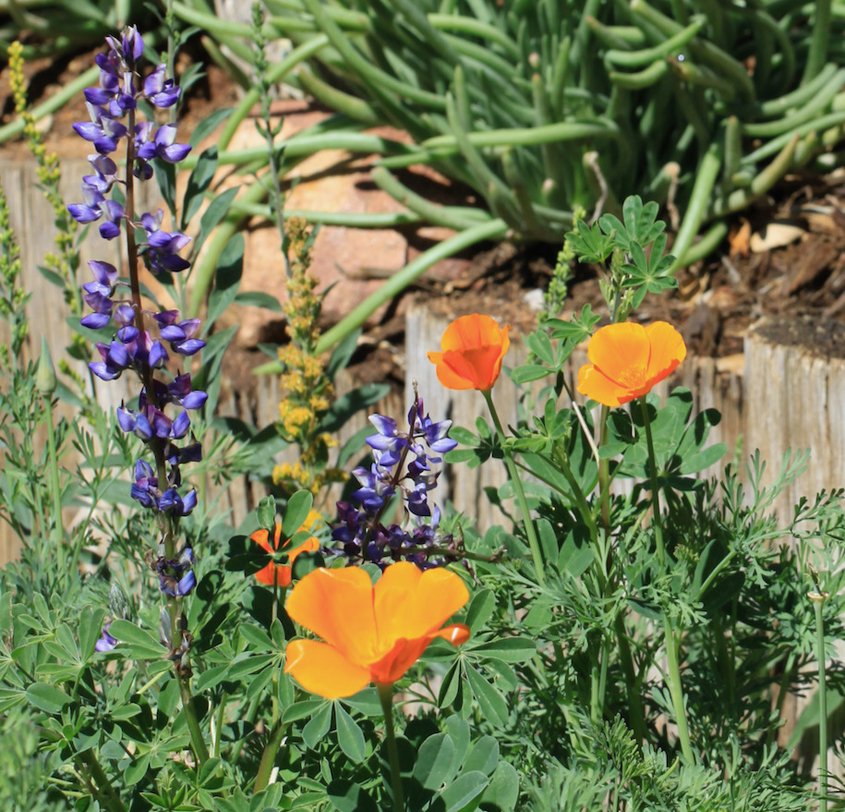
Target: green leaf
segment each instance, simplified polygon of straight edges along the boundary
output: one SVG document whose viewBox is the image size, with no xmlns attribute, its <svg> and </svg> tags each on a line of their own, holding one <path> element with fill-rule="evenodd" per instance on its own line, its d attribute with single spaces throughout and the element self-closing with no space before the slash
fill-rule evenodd
<svg viewBox="0 0 845 812">
<path fill-rule="evenodd" d="M 311 716 L 319 708 L 325 705 L 325 700 L 304 700 L 293 704 L 287 707 L 283 712 L 282 719 L 287 724 Z"/>
<path fill-rule="evenodd" d="M 431 736 L 425 740 L 420 748 L 417 756 L 413 774 L 424 788 L 434 791 L 440 790 L 443 785 L 450 781 L 457 771 L 459 765 L 455 758 L 455 745 L 450 736 L 444 733 L 439 733 Z"/>
<path fill-rule="evenodd" d="M 138 659 L 152 659 L 165 657 L 165 650 L 159 640 L 146 631 L 134 624 L 121 619 L 113 620 L 109 629 L 110 634 L 120 641 L 126 643 L 131 655 Z"/>
<path fill-rule="evenodd" d="M 101 635 L 105 611 L 98 607 L 86 607 L 81 614 L 79 624 L 79 647 L 82 657 L 87 659 L 93 654 L 96 642 Z"/>
<path fill-rule="evenodd" d="M 513 369 L 510 374 L 511 379 L 517 384 L 522 384 L 541 379 L 549 375 L 551 371 L 546 367 L 534 364 L 525 364 Z"/>
<path fill-rule="evenodd" d="M 292 537 L 302 526 L 306 520 L 313 504 L 313 495 L 310 491 L 304 490 L 299 490 L 292 495 L 289 499 L 285 510 L 282 525 L 282 533 L 287 538 Z"/>
<path fill-rule="evenodd" d="M 475 434 L 467 429 L 460 426 L 452 426 L 448 433 L 450 438 L 462 445 L 469 446 L 477 446 L 479 443 L 479 437 Z"/>
<path fill-rule="evenodd" d="M 532 639 L 520 637 L 508 637 L 480 644 L 469 649 L 474 655 L 496 659 L 506 662 L 515 662 L 520 663 L 528 661 L 536 654 L 536 642 Z"/>
<path fill-rule="evenodd" d="M 213 112 L 201 121 L 193 130 L 189 139 L 191 146 L 195 148 L 223 122 L 232 112 L 232 108 L 221 108 Z"/>
<path fill-rule="evenodd" d="M 466 624 L 474 632 L 483 627 L 492 615 L 496 605 L 495 596 L 492 590 L 486 588 L 481 590 L 474 595 L 467 611 L 466 620 Z"/>
<path fill-rule="evenodd" d="M 445 806 L 443 812 L 460 812 L 466 809 L 470 803 L 480 797 L 490 782 L 487 775 L 479 771 L 470 771 L 463 773 L 438 796 Z"/>
<path fill-rule="evenodd" d="M 330 783 L 325 791 L 334 809 L 338 812 L 378 812 L 378 808 L 372 798 L 358 783 L 347 780 L 335 780 Z"/>
<path fill-rule="evenodd" d="M 256 509 L 257 518 L 260 527 L 273 532 L 275 527 L 276 517 L 276 499 L 272 496 L 265 496 L 260 501 Z"/>
<path fill-rule="evenodd" d="M 310 720 L 305 726 L 302 731 L 302 737 L 304 742 L 309 749 L 316 749 L 319 743 L 323 740 L 330 729 L 333 703 L 329 702 L 325 702 L 322 707 L 315 712 Z"/>
<path fill-rule="evenodd" d="M 202 203 L 206 192 L 216 172 L 218 161 L 218 151 L 216 146 L 211 146 L 202 152 L 193 171 L 191 172 L 183 199 L 182 204 L 181 230 L 185 230 Z"/>
<path fill-rule="evenodd" d="M 497 766 L 490 782 L 483 794 L 482 799 L 485 809 L 489 807 L 497 812 L 511 812 L 516 809 L 519 793 L 520 776 L 516 769 L 508 762 L 500 761 Z"/>
<path fill-rule="evenodd" d="M 364 735 L 359 725 L 343 707 L 340 703 L 335 703 L 335 712 L 337 741 L 343 753 L 355 763 L 362 763 L 366 756 L 366 751 Z"/>
<path fill-rule="evenodd" d="M 277 298 L 265 292 L 259 291 L 250 291 L 246 292 L 239 292 L 235 298 L 235 303 L 242 305 L 262 308 L 274 312 L 282 312 L 282 307 Z"/>
<path fill-rule="evenodd" d="M 264 652 L 273 650 L 274 646 L 268 634 L 260 627 L 250 623 L 242 622 L 238 628 L 240 634 L 255 650 Z"/>
<path fill-rule="evenodd" d="M 221 254 L 214 278 L 214 288 L 209 298 L 208 310 L 204 325 L 204 333 L 208 332 L 222 314 L 234 300 L 237 294 L 242 275 L 245 242 L 242 234 L 238 233 L 230 241 Z M 204 362 L 208 351 L 206 347 L 203 357 Z"/>
<path fill-rule="evenodd" d="M 464 763 L 464 770 L 467 771 L 477 770 L 483 772 L 486 776 L 492 774 L 498 762 L 499 752 L 499 746 L 497 740 L 490 736 L 485 735 L 482 738 L 475 742 Z"/>
<path fill-rule="evenodd" d="M 467 664 L 464 671 L 484 717 L 495 725 L 502 726 L 507 722 L 509 715 L 507 702 L 500 692 L 492 685 L 472 666 Z"/>
<path fill-rule="evenodd" d="M 202 246 L 210 234 L 227 215 L 232 202 L 239 191 L 239 187 L 231 187 L 218 195 L 207 207 L 200 220 L 200 229 L 192 250 L 192 257 L 198 256 Z"/>
<path fill-rule="evenodd" d="M 57 714 L 68 704 L 72 701 L 70 696 L 56 686 L 45 683 L 37 682 L 28 687 L 26 691 L 26 698 L 31 704 L 41 710 L 51 714 Z"/>
</svg>

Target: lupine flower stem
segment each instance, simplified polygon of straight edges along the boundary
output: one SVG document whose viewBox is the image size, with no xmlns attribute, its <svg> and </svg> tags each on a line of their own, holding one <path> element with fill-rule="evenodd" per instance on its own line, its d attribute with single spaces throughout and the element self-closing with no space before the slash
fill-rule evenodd
<svg viewBox="0 0 845 812">
<path fill-rule="evenodd" d="M 393 706 L 392 702 L 393 692 L 392 685 L 377 684 L 377 689 L 385 720 L 385 736 L 391 775 L 391 782 L 394 812 L 405 812 L 404 795 L 396 739 L 393 715 Z"/>
<path fill-rule="evenodd" d="M 682 753 L 686 761 L 692 765 L 696 762 L 690 739 L 679 661 L 679 650 L 680 636 L 673 627 L 668 614 L 664 611 L 663 623 L 668 672 L 667 676 L 669 689 L 674 711 Z M 640 400 L 647 442 L 653 513 L 652 519 L 657 547 L 658 558 L 661 566 L 665 565 L 666 555 L 662 531 L 659 497 L 658 472 L 650 421 L 650 415 L 646 397 L 644 395 Z"/>
<path fill-rule="evenodd" d="M 816 625 L 816 655 L 818 663 L 819 751 L 819 812 L 827 812 L 828 776 L 828 749 L 826 675 L 826 659 L 823 608 L 828 594 L 820 591 L 815 591 L 808 594 L 814 605 Z"/>
<path fill-rule="evenodd" d="M 523 523 L 534 565 L 536 579 L 540 586 L 545 587 L 544 565 L 535 527 L 531 517 L 527 500 L 519 472 L 511 453 L 507 448 L 505 433 L 494 404 L 490 390 L 481 390 L 491 415 L 498 438 L 503 450 L 505 464 L 514 490 L 518 506 L 522 515 Z"/>
<path fill-rule="evenodd" d="M 125 806 L 106 775 L 99 762 L 94 751 L 90 749 L 78 754 L 79 759 L 90 776 L 99 796 L 100 796 L 105 807 L 113 812 L 125 812 Z"/>
</svg>

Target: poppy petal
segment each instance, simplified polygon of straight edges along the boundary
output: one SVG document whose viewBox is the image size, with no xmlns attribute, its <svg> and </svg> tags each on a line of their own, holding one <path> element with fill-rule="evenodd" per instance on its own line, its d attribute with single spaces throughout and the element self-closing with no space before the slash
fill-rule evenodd
<svg viewBox="0 0 845 812">
<path fill-rule="evenodd" d="M 287 647 L 284 671 L 289 674 L 306 690 L 329 699 L 335 699 L 353 695 L 368 685 L 371 679 L 369 670 L 349 661 L 341 652 L 329 645 L 314 640 L 298 639 L 290 642 Z"/>
<path fill-rule="evenodd" d="M 645 328 L 651 350 L 647 371 L 647 380 L 651 386 L 669 375 L 686 357 L 686 348 L 682 335 L 670 324 L 663 321 L 656 321 Z"/>
<path fill-rule="evenodd" d="M 472 381 L 464 379 L 447 366 L 442 360 L 444 353 L 428 352 L 428 357 L 436 366 L 436 372 L 438 379 L 443 386 L 449 389 L 458 390 L 465 390 L 474 388 Z"/>
<path fill-rule="evenodd" d="M 373 606 L 373 587 L 368 573 L 360 567 L 330 569 L 320 568 L 309 573 L 299 581 L 286 602 L 286 609 L 293 620 L 311 631 L 336 648 L 352 661 L 361 665 L 374 661 L 380 656 Z"/>
<path fill-rule="evenodd" d="M 255 542 L 267 552 L 272 554 L 273 550 L 269 542 L 269 533 L 267 529 L 258 529 L 250 535 L 250 539 Z"/>
<path fill-rule="evenodd" d="M 432 635 L 415 639 L 400 639 L 395 642 L 389 652 L 378 661 L 370 666 L 370 673 L 374 682 L 381 684 L 390 684 L 394 683 L 403 677 L 410 667 L 415 664 L 431 641 Z"/>
<path fill-rule="evenodd" d="M 280 565 L 270 562 L 255 574 L 256 580 L 262 584 L 271 587 L 286 587 L 290 585 L 291 581 L 291 567 L 284 565 Z"/>
<path fill-rule="evenodd" d="M 600 404 L 610 407 L 616 407 L 634 398 L 630 391 L 609 378 L 591 364 L 585 364 L 579 369 L 578 376 L 577 391 Z"/>
<path fill-rule="evenodd" d="M 625 388 L 634 389 L 644 384 L 650 355 L 650 345 L 646 331 L 642 325 L 631 322 L 624 322 L 609 325 L 597 331 L 592 337 L 588 345 L 588 358 L 604 375 Z"/>
<path fill-rule="evenodd" d="M 439 637 L 446 640 L 454 646 L 459 646 L 466 642 L 470 637 L 470 628 L 464 624 L 453 624 L 443 628 L 436 633 L 435 637 Z"/>
<path fill-rule="evenodd" d="M 435 568 L 423 572 L 411 562 L 398 562 L 387 569 L 375 586 L 375 613 L 380 639 L 383 645 L 401 639 L 413 639 L 431 635 L 449 618 L 467 602 L 470 595 L 460 576 L 447 569 Z"/>
</svg>

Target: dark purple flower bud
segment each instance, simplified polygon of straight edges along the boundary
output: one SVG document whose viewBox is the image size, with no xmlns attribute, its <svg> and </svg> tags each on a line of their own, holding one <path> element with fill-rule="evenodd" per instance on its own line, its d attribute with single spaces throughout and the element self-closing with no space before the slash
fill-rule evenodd
<svg viewBox="0 0 845 812">
<path fill-rule="evenodd" d="M 95 651 L 102 653 L 107 653 L 113 650 L 118 645 L 118 640 L 112 636 L 109 632 L 110 623 L 106 623 L 103 627 L 101 637 L 95 642 Z"/>
<path fill-rule="evenodd" d="M 183 515 L 188 515 L 193 511 L 197 504 L 198 499 L 196 490 L 191 489 L 186 495 L 183 501 Z"/>
</svg>

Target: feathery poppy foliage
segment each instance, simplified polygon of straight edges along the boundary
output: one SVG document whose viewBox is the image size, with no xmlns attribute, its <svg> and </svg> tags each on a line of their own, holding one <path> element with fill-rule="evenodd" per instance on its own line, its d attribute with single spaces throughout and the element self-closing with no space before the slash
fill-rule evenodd
<svg viewBox="0 0 845 812">
<path fill-rule="evenodd" d="M 399 680 L 418 659 L 431 641 L 440 636 L 456 646 L 469 639 L 469 628 L 462 624 L 443 625 L 469 598 L 468 590 L 459 576 L 443 567 L 422 571 L 411 562 L 398 562 L 388 567 L 374 586 L 367 571 L 359 567 L 314 570 L 295 584 L 286 603 L 287 612 L 294 621 L 318 635 L 323 640 L 295 639 L 287 645 L 285 672 L 291 674 L 306 690 L 329 699 L 351 696 L 373 682 L 379 685 L 389 685 Z"/>
<path fill-rule="evenodd" d="M 439 382 L 448 389 L 461 390 L 473 389 L 487 391 L 492 388 L 500 373 L 503 359 L 509 348 L 508 326 L 502 327 L 489 315 L 471 314 L 454 319 L 446 329 L 441 339 L 441 352 L 427 352 L 428 359 L 435 364 Z"/>
<path fill-rule="evenodd" d="M 599 329 L 591 338 L 588 345 L 589 362 L 581 367 L 578 374 L 578 391 L 595 401 L 609 407 L 616 407 L 646 394 L 659 382 L 673 372 L 686 356 L 686 349 L 682 336 L 672 325 L 660 320 L 646 326 L 630 322 L 611 324 Z"/>
<path fill-rule="evenodd" d="M 271 560 L 261 569 L 255 573 L 256 580 L 261 584 L 272 587 L 286 587 L 290 585 L 292 577 L 292 568 L 295 560 L 302 552 L 316 552 L 320 546 L 319 540 L 313 535 L 300 544 L 294 547 L 290 547 L 292 539 L 281 539 L 282 526 L 278 521 L 275 525 L 273 540 L 271 544 L 269 530 L 265 529 L 258 529 L 250 535 L 250 539 L 255 542 L 272 556 L 281 550 L 287 552 L 288 564 L 278 564 Z M 320 513 L 312 509 L 308 513 L 306 518 L 298 531 L 305 531 L 312 530 L 321 519 Z"/>
</svg>

